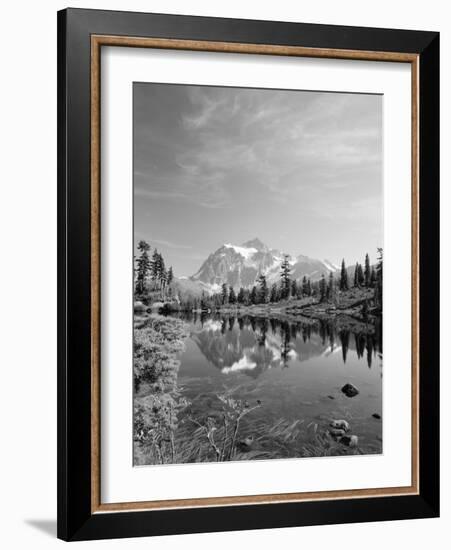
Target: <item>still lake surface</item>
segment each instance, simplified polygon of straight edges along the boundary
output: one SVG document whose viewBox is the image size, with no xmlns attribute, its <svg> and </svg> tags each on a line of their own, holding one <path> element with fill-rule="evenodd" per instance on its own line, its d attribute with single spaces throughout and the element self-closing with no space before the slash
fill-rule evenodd
<svg viewBox="0 0 451 550">
<path fill-rule="evenodd" d="M 274 458 L 301 456 L 301 449 L 313 441 L 317 434 L 326 432 L 332 419 L 346 419 L 351 427 L 350 433 L 358 436 L 360 453 L 369 454 L 382 453 L 382 418 L 374 418 L 373 413 L 382 416 L 382 348 L 381 331 L 354 333 L 345 330 L 337 331 L 332 323 L 297 323 L 263 318 L 192 314 L 181 317 L 189 326 L 189 335 L 184 351 L 179 354 L 180 364 L 177 383 L 182 389 L 183 395 L 191 401 L 197 414 L 209 414 L 220 406 L 217 395 L 231 390 L 234 397 L 248 401 L 252 407 L 259 399 L 263 405 L 248 415 L 241 429 L 241 437 L 253 436 L 257 447 L 259 439 L 267 442 L 266 435 L 277 432 L 277 426 L 294 426 L 296 437 L 290 438 L 288 429 L 286 439 L 275 438 Z M 351 383 L 359 389 L 359 394 L 349 399 L 340 389 L 347 383 Z"/>
</svg>

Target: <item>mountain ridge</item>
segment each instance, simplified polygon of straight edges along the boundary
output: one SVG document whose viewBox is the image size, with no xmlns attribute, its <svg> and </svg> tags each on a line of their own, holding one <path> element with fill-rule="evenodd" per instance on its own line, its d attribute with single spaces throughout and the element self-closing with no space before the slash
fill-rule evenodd
<svg viewBox="0 0 451 550">
<path fill-rule="evenodd" d="M 275 248 L 271 248 L 256 237 L 239 245 L 225 243 L 207 257 L 195 274 L 188 278 L 192 282 L 198 282 L 213 292 L 218 291 L 223 283 L 236 289 L 240 287 L 249 288 L 256 284 L 259 275 L 265 275 L 269 284 L 276 282 L 280 279 L 280 267 L 284 257 L 287 256 L 291 267 L 292 278 L 299 281 L 305 276 L 313 281 L 320 280 L 322 273 L 326 276 L 331 272 L 335 273 L 339 271 L 338 267 L 327 259 L 321 260 L 302 255 L 294 256 L 283 252 Z"/>
</svg>

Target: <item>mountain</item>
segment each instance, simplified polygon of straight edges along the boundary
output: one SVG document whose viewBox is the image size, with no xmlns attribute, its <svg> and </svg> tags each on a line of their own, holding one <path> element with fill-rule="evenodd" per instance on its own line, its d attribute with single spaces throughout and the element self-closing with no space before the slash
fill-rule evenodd
<svg viewBox="0 0 451 550">
<path fill-rule="evenodd" d="M 284 253 L 279 250 L 270 248 L 259 239 L 255 238 L 238 245 L 227 243 L 208 256 L 199 269 L 189 280 L 193 283 L 197 283 L 204 290 L 217 291 L 223 283 L 236 288 L 243 287 L 248 288 L 254 285 L 261 274 L 265 275 L 269 284 L 279 281 L 280 277 L 280 268 Z M 322 261 L 303 255 L 295 257 L 289 256 L 292 277 L 300 281 L 304 275 L 314 281 L 319 280 L 323 272 L 326 276 L 331 272 L 337 272 L 339 268 L 327 260 Z"/>
</svg>

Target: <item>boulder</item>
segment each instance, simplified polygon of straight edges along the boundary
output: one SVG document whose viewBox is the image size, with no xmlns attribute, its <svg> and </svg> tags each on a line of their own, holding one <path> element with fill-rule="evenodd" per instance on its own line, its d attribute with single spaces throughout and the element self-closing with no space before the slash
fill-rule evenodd
<svg viewBox="0 0 451 550">
<path fill-rule="evenodd" d="M 331 428 L 343 430 L 343 431 L 348 432 L 350 428 L 349 423 L 345 420 L 342 419 L 338 420 L 332 420 L 330 423 Z"/>
<path fill-rule="evenodd" d="M 345 430 L 341 429 L 336 429 L 332 428 L 328 430 L 330 434 L 334 439 L 339 439 L 343 437 L 345 434 Z"/>
<path fill-rule="evenodd" d="M 346 383 L 341 389 L 341 390 L 346 396 L 350 398 L 355 396 L 359 394 L 359 389 L 358 391 L 357 387 L 350 383 Z"/>
<path fill-rule="evenodd" d="M 372 414 L 372 417 L 376 419 L 381 419 L 381 415 L 377 413 L 373 413 L 375 414 Z"/>
<path fill-rule="evenodd" d="M 134 311 L 137 312 L 145 312 L 146 310 L 146 306 L 140 301 L 135 301 L 134 304 Z"/>
<path fill-rule="evenodd" d="M 352 447 L 356 447 L 358 444 L 358 436 L 354 435 L 349 436 L 345 435 L 346 436 L 341 437 L 340 442 L 341 443 L 347 446 Z"/>
</svg>

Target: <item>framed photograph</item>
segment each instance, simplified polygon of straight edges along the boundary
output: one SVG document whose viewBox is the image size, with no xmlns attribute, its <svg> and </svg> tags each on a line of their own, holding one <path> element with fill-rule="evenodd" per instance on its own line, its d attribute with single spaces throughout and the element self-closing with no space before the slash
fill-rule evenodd
<svg viewBox="0 0 451 550">
<path fill-rule="evenodd" d="M 431 32 L 70 9 L 58 13 L 59 357 L 58 384 L 58 537 L 77 540 L 430 517 L 439 515 L 439 269 L 439 34 Z"/>
</svg>

